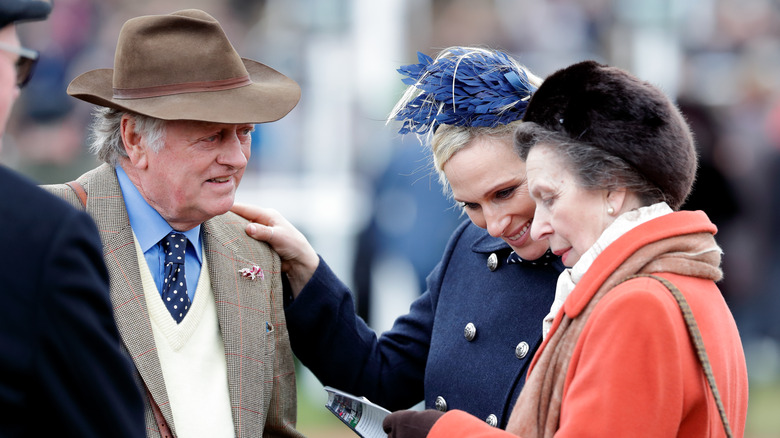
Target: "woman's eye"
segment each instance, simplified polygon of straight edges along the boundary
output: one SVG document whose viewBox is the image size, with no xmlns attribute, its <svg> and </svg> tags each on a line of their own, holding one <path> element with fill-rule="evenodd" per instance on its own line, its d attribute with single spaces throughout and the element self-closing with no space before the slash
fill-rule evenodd
<svg viewBox="0 0 780 438">
<path fill-rule="evenodd" d="M 510 187 L 496 192 L 496 197 L 500 199 L 504 199 L 509 198 L 513 194 L 516 189 L 516 187 Z"/>
<path fill-rule="evenodd" d="M 475 203 L 465 202 L 459 202 L 460 207 L 467 210 L 474 210 L 478 208 L 480 206 L 479 205 Z"/>
</svg>

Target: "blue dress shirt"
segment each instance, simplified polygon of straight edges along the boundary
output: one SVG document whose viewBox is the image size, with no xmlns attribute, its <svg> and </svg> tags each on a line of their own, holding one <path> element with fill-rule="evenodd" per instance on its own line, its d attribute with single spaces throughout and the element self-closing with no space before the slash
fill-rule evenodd
<svg viewBox="0 0 780 438">
<path fill-rule="evenodd" d="M 165 255 L 159 243 L 164 236 L 174 230 L 160 214 L 146 201 L 121 167 L 117 165 L 116 172 L 132 229 L 142 250 L 158 290 L 161 294 L 161 287 L 164 276 L 164 261 Z M 193 303 L 197 286 L 201 268 L 202 247 L 200 233 L 201 226 L 199 225 L 194 228 L 182 233 L 189 239 L 185 254 L 185 273 L 188 296 Z"/>
</svg>

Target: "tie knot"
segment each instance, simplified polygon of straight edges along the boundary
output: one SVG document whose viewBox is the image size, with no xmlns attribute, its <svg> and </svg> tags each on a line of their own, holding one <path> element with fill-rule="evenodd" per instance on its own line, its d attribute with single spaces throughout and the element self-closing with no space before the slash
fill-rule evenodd
<svg viewBox="0 0 780 438">
<path fill-rule="evenodd" d="M 171 262 L 176 263 L 184 263 L 185 250 L 187 245 L 187 238 L 183 233 L 170 232 L 161 240 L 162 244 L 162 248 L 165 252 L 165 262 L 167 263 Z"/>
</svg>

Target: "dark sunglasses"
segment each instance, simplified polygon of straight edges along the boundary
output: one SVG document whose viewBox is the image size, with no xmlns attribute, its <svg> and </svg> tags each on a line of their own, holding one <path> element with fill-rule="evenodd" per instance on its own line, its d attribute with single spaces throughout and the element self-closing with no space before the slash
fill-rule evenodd
<svg viewBox="0 0 780 438">
<path fill-rule="evenodd" d="M 24 87 L 32 77 L 33 71 L 39 57 L 39 53 L 37 51 L 17 46 L 0 43 L 0 50 L 2 50 L 18 55 L 18 58 L 16 62 L 17 80 L 17 86 L 20 88 Z"/>
</svg>

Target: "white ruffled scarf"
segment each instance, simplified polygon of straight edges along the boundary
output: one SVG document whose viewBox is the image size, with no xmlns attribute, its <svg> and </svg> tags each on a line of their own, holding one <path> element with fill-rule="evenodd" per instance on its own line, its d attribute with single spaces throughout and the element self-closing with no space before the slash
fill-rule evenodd
<svg viewBox="0 0 780 438">
<path fill-rule="evenodd" d="M 557 282 L 555 297 L 550 311 L 543 321 L 543 337 L 546 337 L 552 325 L 554 318 L 562 307 L 564 302 L 581 278 L 604 249 L 624 234 L 641 224 L 673 212 L 671 208 L 664 201 L 652 205 L 638 208 L 624 213 L 617 217 L 604 231 L 594 244 L 580 258 L 573 267 L 565 269 L 560 275 Z"/>
</svg>

